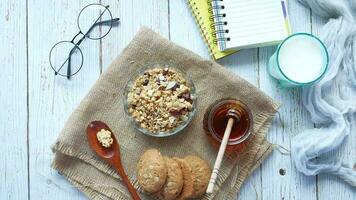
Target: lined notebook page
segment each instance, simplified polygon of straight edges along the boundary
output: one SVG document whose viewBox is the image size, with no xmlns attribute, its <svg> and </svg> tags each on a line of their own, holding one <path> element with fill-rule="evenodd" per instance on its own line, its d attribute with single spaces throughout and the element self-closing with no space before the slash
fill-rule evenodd
<svg viewBox="0 0 356 200">
<path fill-rule="evenodd" d="M 289 28 L 287 22 L 287 18 L 285 18 L 286 12 L 284 13 L 281 0 L 225 0 L 219 5 L 224 5 L 224 9 L 220 9 L 219 12 L 227 15 L 223 18 L 219 18 L 219 20 L 228 22 L 223 27 L 224 30 L 228 30 L 228 33 L 224 33 L 224 38 L 229 38 L 229 40 L 224 41 L 225 45 L 225 49 L 244 48 L 265 46 L 278 43 L 289 35 Z"/>
</svg>

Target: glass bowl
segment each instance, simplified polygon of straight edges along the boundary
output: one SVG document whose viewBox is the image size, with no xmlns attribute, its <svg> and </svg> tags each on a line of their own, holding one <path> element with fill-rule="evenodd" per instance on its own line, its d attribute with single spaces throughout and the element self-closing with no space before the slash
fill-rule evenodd
<svg viewBox="0 0 356 200">
<path fill-rule="evenodd" d="M 133 75 L 126 85 L 124 91 L 124 108 L 125 112 L 134 128 L 143 134 L 155 137 L 166 137 L 174 135 L 180 132 L 189 125 L 193 118 L 196 112 L 196 106 L 197 102 L 196 93 L 195 87 L 190 77 L 185 73 L 178 67 L 174 65 L 165 63 L 166 64 L 156 63 L 154 64 L 149 64 L 142 67 Z M 154 68 L 158 68 L 162 69 L 167 68 L 172 69 L 178 73 L 182 75 L 182 77 L 186 80 L 187 84 L 190 88 L 190 92 L 192 103 L 192 110 L 188 114 L 187 119 L 180 124 L 176 127 L 170 130 L 153 132 L 145 128 L 141 127 L 140 123 L 136 121 L 129 111 L 130 107 L 128 100 L 128 95 L 132 88 L 136 79 L 142 75 L 148 70 L 152 69 Z"/>
</svg>

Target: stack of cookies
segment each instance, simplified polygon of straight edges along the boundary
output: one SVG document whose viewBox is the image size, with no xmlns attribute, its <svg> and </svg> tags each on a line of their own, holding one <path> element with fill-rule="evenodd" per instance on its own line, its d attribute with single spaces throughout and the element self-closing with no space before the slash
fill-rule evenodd
<svg viewBox="0 0 356 200">
<path fill-rule="evenodd" d="M 211 169 L 206 161 L 196 156 L 187 156 L 183 158 L 172 157 L 174 158 L 163 157 L 159 151 L 155 149 L 150 149 L 143 154 L 140 159 L 137 166 L 137 179 L 143 190 L 148 193 L 159 199 L 166 200 L 172 200 L 176 199 L 178 200 L 195 199 L 200 197 L 205 193 L 211 174 Z"/>
</svg>

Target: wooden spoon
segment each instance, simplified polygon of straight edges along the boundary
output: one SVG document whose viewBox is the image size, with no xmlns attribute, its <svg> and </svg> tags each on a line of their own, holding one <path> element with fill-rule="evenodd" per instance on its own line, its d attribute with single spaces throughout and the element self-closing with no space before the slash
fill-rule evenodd
<svg viewBox="0 0 356 200">
<path fill-rule="evenodd" d="M 130 182 L 125 172 L 121 162 L 120 151 L 119 145 L 113 133 L 110 129 L 104 122 L 98 121 L 93 121 L 88 125 L 86 130 L 87 136 L 88 141 L 90 146 L 94 152 L 108 163 L 113 167 L 114 167 L 123 180 L 127 187 L 129 192 L 130 192 L 131 196 L 134 200 L 141 200 L 135 189 Z M 113 142 L 111 146 L 107 148 L 102 146 L 100 142 L 99 142 L 97 138 L 97 133 L 102 129 L 107 130 L 111 132 L 111 137 L 113 138 Z"/>
</svg>

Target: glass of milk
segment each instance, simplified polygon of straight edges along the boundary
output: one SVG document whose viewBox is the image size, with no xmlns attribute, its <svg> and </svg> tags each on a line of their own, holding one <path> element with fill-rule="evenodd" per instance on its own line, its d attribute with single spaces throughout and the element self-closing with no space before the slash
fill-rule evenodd
<svg viewBox="0 0 356 200">
<path fill-rule="evenodd" d="M 283 41 L 278 47 L 275 53 L 271 57 L 268 64 L 268 71 L 270 75 L 278 80 L 282 86 L 289 87 L 293 87 L 309 85 L 320 79 L 326 71 L 328 66 L 329 58 L 327 50 L 325 46 L 322 41 L 313 35 L 306 33 L 297 33 L 290 36 Z"/>
</svg>

